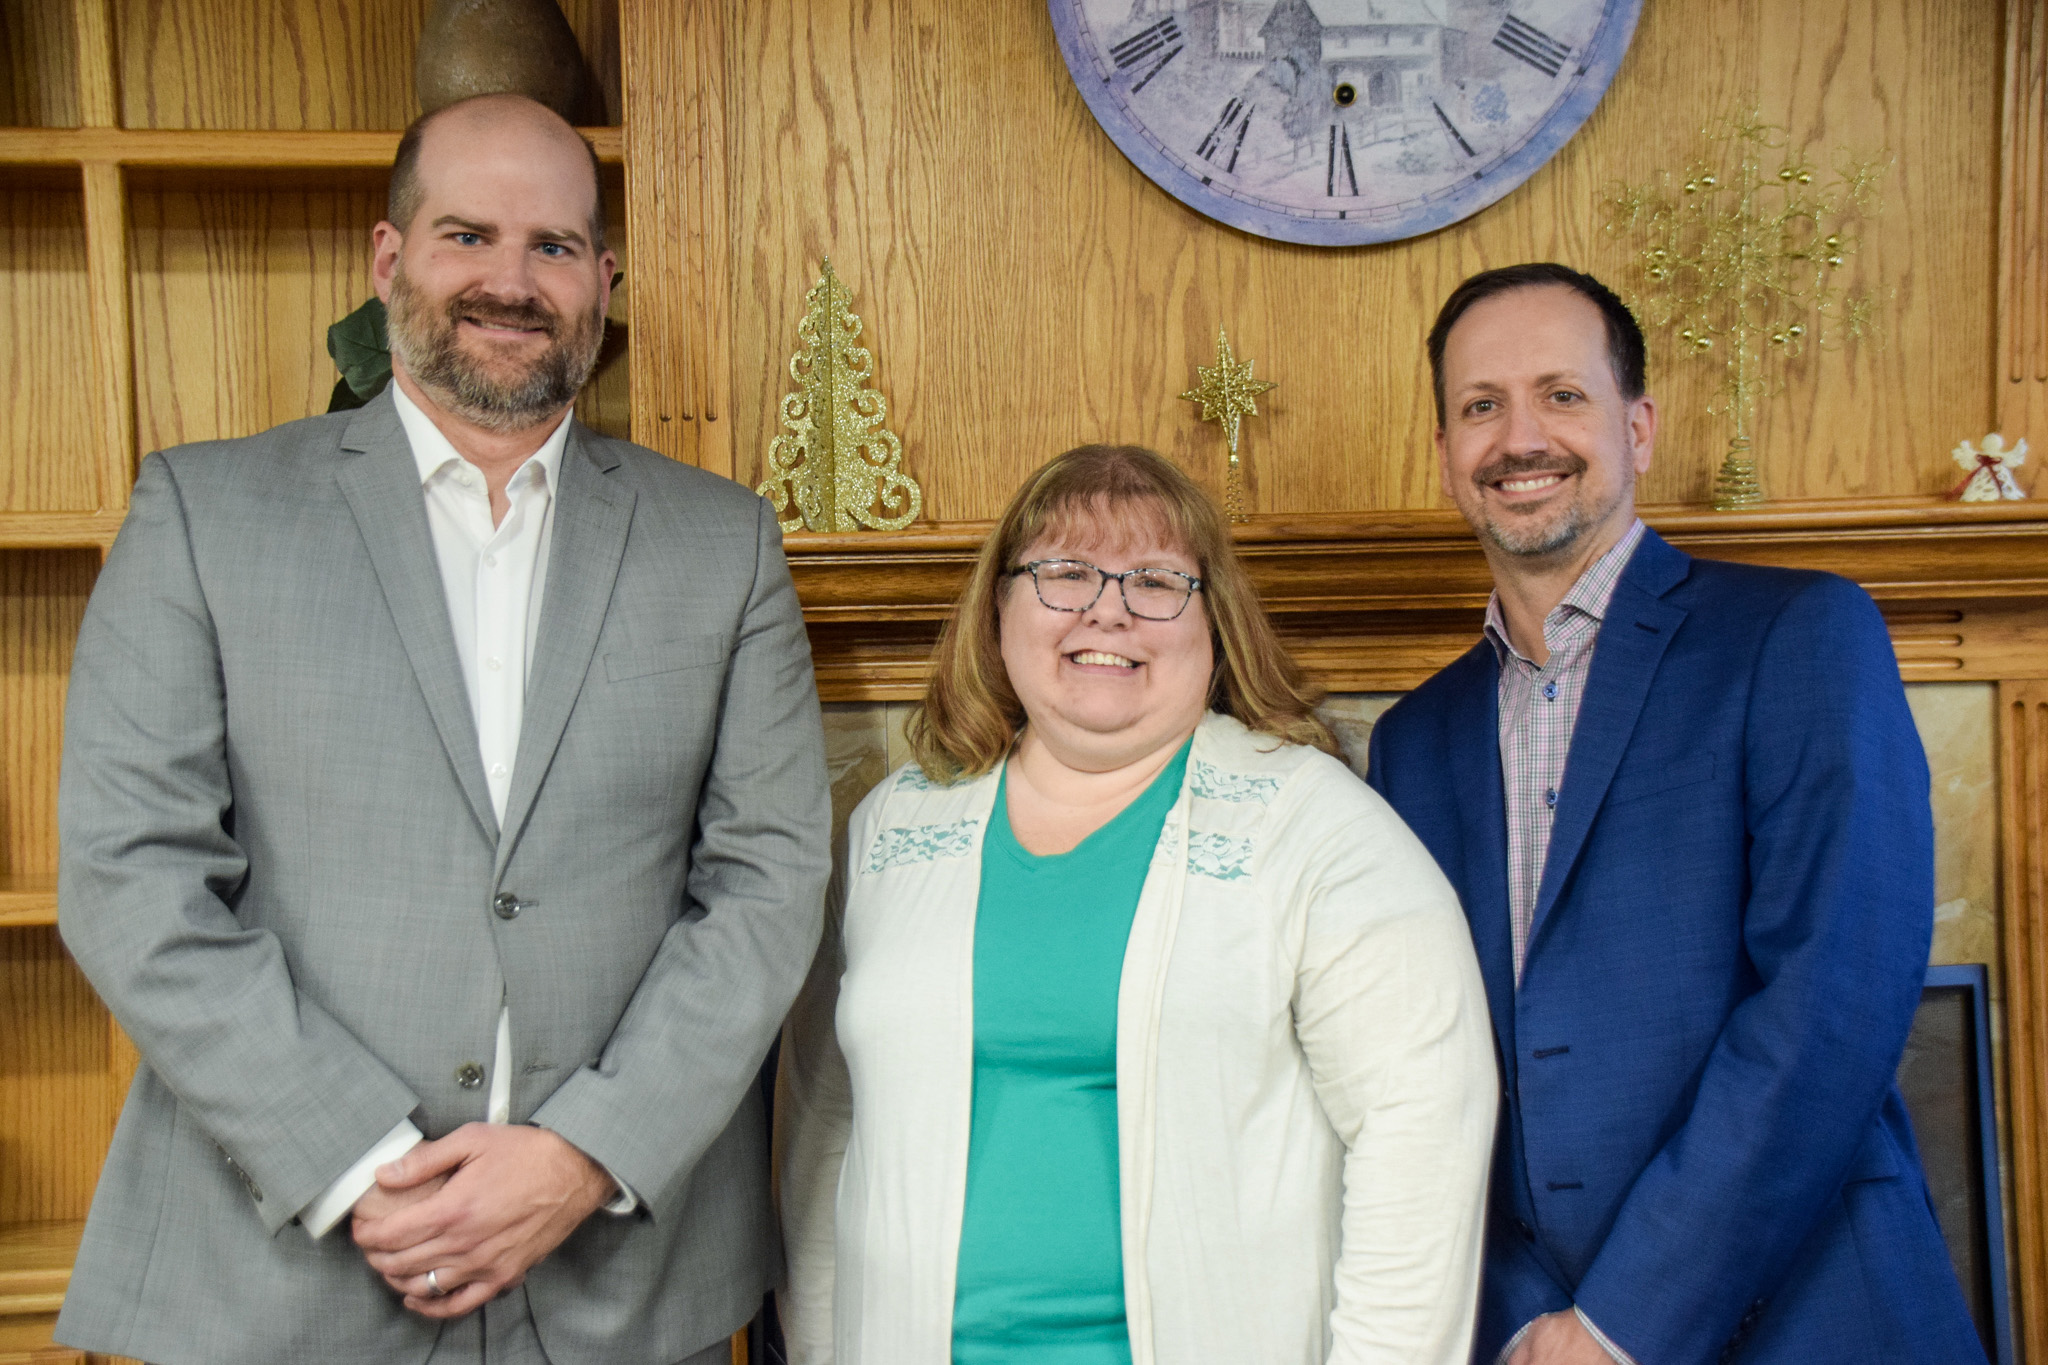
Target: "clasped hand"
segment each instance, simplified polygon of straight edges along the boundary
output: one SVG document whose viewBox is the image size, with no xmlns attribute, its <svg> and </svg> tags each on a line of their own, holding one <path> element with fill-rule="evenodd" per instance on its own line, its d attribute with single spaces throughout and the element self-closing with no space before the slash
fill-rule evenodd
<svg viewBox="0 0 2048 1365">
<path fill-rule="evenodd" d="M 618 1191 L 603 1169 L 558 1134 L 534 1126 L 469 1123 L 438 1140 L 419 1144 L 403 1157 L 377 1169 L 377 1183 L 354 1206 L 353 1237 L 369 1263 L 404 1300 L 405 1308 L 435 1320 L 461 1317 L 523 1281 L 527 1272 Z M 433 1294 L 429 1271 L 442 1293 Z"/>
</svg>

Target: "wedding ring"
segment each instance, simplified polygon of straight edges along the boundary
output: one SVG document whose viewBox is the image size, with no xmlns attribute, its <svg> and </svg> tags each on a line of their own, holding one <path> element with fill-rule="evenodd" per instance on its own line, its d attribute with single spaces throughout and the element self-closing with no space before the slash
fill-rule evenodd
<svg viewBox="0 0 2048 1365">
<path fill-rule="evenodd" d="M 440 1297 L 445 1296 L 446 1292 L 438 1283 L 437 1270 L 430 1270 L 426 1276 L 429 1295 L 433 1297 Z"/>
</svg>

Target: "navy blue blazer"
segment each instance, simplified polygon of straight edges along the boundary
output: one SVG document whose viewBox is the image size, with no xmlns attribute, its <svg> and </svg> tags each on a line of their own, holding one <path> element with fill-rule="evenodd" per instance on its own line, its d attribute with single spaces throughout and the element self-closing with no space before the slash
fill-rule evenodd
<svg viewBox="0 0 2048 1365">
<path fill-rule="evenodd" d="M 1485 640 L 1384 714 L 1372 733 L 1370 779 L 1432 851 L 1467 908 L 1492 1011 L 1504 1080 L 1475 1359 L 1485 1365 L 1530 1318 L 1575 1304 L 1643 1365 L 1983 1364 L 1984 1359 L 1932 1213 L 1908 1120 L 1893 1078 L 1920 995 L 1932 930 L 1933 856 L 1927 768 L 1883 621 L 1866 593 L 1836 576 L 1694 560 L 1650 532 L 1627 565 L 1600 630 L 1562 784 L 1519 992 L 1511 964 L 1504 798 L 1497 737 L 1497 656 Z"/>
</svg>

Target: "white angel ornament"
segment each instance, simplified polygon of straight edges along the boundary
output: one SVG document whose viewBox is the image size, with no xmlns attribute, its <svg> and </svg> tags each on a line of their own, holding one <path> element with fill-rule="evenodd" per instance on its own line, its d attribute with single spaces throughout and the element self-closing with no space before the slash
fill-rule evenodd
<svg viewBox="0 0 2048 1365">
<path fill-rule="evenodd" d="M 1991 433 L 1982 438 L 1981 448 L 1965 438 L 1951 453 L 1958 466 L 1970 472 L 1947 493 L 1950 499 L 1964 501 L 2020 500 L 2027 496 L 2014 479 L 2011 471 L 2025 462 L 2027 443 L 2024 437 L 2008 450 L 2000 433 Z"/>
</svg>

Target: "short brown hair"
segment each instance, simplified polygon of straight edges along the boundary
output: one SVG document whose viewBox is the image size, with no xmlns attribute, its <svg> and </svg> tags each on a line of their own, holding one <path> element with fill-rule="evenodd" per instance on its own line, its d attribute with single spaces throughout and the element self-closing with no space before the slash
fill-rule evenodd
<svg viewBox="0 0 2048 1365">
<path fill-rule="evenodd" d="M 944 783 L 989 772 L 1006 757 L 1027 719 L 1002 660 L 998 606 L 1006 575 L 1022 552 L 1049 533 L 1094 521 L 1112 538 L 1152 518 L 1166 541 L 1195 560 L 1216 659 L 1208 705 L 1277 740 L 1339 753 L 1333 734 L 1313 712 L 1322 695 L 1285 651 L 1244 570 L 1216 505 L 1187 475 L 1155 452 L 1137 446 L 1089 445 L 1068 451 L 1044 465 L 1018 491 L 987 539 L 934 651 L 932 675 L 922 704 L 908 721 L 907 736 L 913 756 L 928 777 Z"/>
<path fill-rule="evenodd" d="M 1444 302 L 1427 338 L 1426 348 L 1431 368 L 1438 427 L 1445 426 L 1446 397 L 1443 367 L 1449 332 L 1468 310 L 1486 298 L 1517 289 L 1555 285 L 1571 290 L 1595 305 L 1603 316 L 1610 367 L 1622 397 L 1632 402 L 1646 393 L 1646 345 L 1641 328 L 1628 306 L 1609 287 L 1591 275 L 1554 262 L 1530 262 L 1481 272 L 1464 280 Z"/>
<path fill-rule="evenodd" d="M 401 233 L 409 231 L 412 220 L 419 210 L 423 194 L 419 179 L 418 162 L 426 130 L 436 119 L 477 99 L 505 98 L 504 94 L 483 94 L 449 104 L 421 115 L 404 131 L 395 155 L 388 182 L 386 217 Z M 579 131 L 576 136 L 589 156 L 593 187 L 593 205 L 589 225 L 591 252 L 600 256 L 606 249 L 605 232 L 606 214 L 601 164 L 594 147 Z"/>
</svg>

